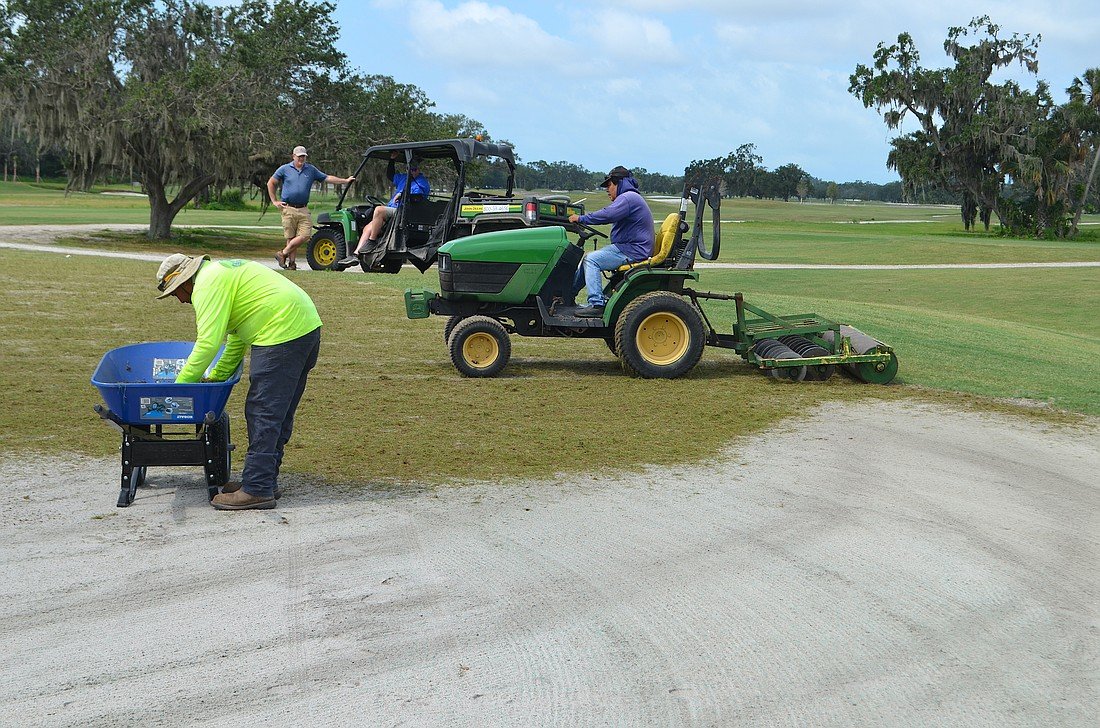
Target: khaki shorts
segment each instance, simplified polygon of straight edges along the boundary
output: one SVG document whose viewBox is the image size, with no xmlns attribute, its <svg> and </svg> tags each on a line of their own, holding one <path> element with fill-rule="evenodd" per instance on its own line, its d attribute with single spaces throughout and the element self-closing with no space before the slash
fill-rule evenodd
<svg viewBox="0 0 1100 728">
<path fill-rule="evenodd" d="M 296 208 L 288 206 L 281 207 L 281 220 L 285 238 L 288 240 L 298 237 L 310 237 L 312 227 L 311 216 L 308 208 Z"/>
</svg>

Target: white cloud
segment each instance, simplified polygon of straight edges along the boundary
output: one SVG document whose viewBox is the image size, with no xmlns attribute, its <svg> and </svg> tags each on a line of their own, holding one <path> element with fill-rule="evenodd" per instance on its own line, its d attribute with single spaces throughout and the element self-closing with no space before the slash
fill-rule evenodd
<svg viewBox="0 0 1100 728">
<path fill-rule="evenodd" d="M 517 65 L 558 64 L 571 56 L 573 49 L 568 41 L 544 31 L 534 19 L 501 6 L 478 1 L 465 2 L 449 9 L 436 0 L 420 0 L 409 7 L 409 27 L 417 52 L 423 56 L 448 60 L 464 64 L 483 64 L 491 67 L 479 71 L 499 71 L 502 83 L 512 83 Z M 485 82 L 492 83 L 491 75 Z"/>
<path fill-rule="evenodd" d="M 582 26 L 595 45 L 596 52 L 614 62 L 630 63 L 649 62 L 670 62 L 679 60 L 680 55 L 668 27 L 659 20 L 643 16 L 635 12 L 628 13 L 615 9 L 601 9 L 586 18 Z"/>
</svg>

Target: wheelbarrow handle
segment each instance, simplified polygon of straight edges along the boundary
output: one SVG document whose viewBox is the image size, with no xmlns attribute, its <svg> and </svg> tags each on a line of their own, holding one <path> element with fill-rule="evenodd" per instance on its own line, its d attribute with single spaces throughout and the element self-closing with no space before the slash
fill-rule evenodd
<svg viewBox="0 0 1100 728">
<path fill-rule="evenodd" d="M 93 409 L 99 417 L 112 426 L 116 428 L 121 432 L 124 431 L 124 422 L 108 408 L 100 404 L 95 404 Z"/>
</svg>

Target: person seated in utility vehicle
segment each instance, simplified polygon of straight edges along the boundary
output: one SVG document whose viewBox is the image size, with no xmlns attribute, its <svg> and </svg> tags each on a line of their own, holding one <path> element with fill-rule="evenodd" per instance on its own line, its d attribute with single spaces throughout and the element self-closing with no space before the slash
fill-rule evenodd
<svg viewBox="0 0 1100 728">
<path fill-rule="evenodd" d="M 619 164 L 611 170 L 600 186 L 606 188 L 611 204 L 600 210 L 582 215 L 571 214 L 568 221 L 588 225 L 612 224 L 610 244 L 586 254 L 576 272 L 573 287 L 574 297 L 582 288 L 587 287 L 587 306 L 576 309 L 575 315 L 582 317 L 599 317 L 603 316 L 606 299 L 603 293 L 603 271 L 614 270 L 625 264 L 645 260 L 653 254 L 655 236 L 653 214 L 638 190 L 638 185 L 630 170 Z"/>
<path fill-rule="evenodd" d="M 407 173 L 396 173 L 396 163 L 398 152 L 392 151 L 387 168 L 387 177 L 393 184 L 395 191 L 386 206 L 379 205 L 374 208 L 371 221 L 364 227 L 354 252 L 338 262 L 339 266 L 349 267 L 358 263 L 358 253 L 371 250 L 379 237 L 386 222 L 403 202 L 402 197 L 407 177 L 409 181 L 409 196 L 414 199 L 418 196 L 426 199 L 430 191 L 429 181 L 419 170 L 420 159 L 414 158 L 409 163 Z"/>
</svg>

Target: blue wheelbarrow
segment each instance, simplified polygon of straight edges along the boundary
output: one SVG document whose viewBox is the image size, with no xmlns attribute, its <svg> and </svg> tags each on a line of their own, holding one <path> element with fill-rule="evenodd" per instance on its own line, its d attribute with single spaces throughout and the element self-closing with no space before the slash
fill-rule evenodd
<svg viewBox="0 0 1100 728">
<path fill-rule="evenodd" d="M 228 480 L 234 446 L 230 440 L 229 415 L 223 411 L 234 385 L 240 380 L 243 362 L 228 380 L 220 382 L 175 383 L 175 378 L 194 346 L 193 342 L 169 341 L 128 345 L 106 352 L 90 380 L 99 391 L 105 404 L 95 405 L 94 410 L 104 421 L 121 431 L 121 487 L 117 507 L 128 507 L 134 500 L 137 488 L 144 484 L 148 466 L 203 465 L 209 498 L 213 498 Z"/>
</svg>

